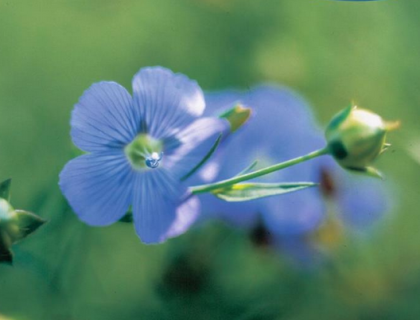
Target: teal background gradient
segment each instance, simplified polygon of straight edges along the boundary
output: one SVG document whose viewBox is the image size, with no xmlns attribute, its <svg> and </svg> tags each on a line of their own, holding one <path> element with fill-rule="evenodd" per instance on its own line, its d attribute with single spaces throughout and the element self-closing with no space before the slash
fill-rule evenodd
<svg viewBox="0 0 420 320">
<path fill-rule="evenodd" d="M 27 1 L 0 0 L 0 179 L 13 178 L 12 203 L 16 207 L 34 211 L 51 222 L 15 248 L 15 267 L 0 265 L 0 319 L 118 319 L 344 319 L 418 319 L 420 315 L 420 196 L 420 92 L 420 1 L 396 0 L 360 2 L 317 0 L 306 1 L 288 0 L 153 0 Z M 106 228 L 90 228 L 84 225 L 67 209 L 57 186 L 59 171 L 75 153 L 69 135 L 70 112 L 81 95 L 94 81 L 113 80 L 131 89 L 131 77 L 143 66 L 162 65 L 197 80 L 204 90 L 215 90 L 232 87 L 245 89 L 262 82 L 275 82 L 298 90 L 311 104 L 321 124 L 325 124 L 333 114 L 353 101 L 391 120 L 402 120 L 402 128 L 390 136 L 391 150 L 378 161 L 378 166 L 386 175 L 394 196 L 394 208 L 368 236 L 347 238 L 333 247 L 331 264 L 318 269 L 302 269 L 266 248 L 255 247 L 244 232 L 216 223 L 189 232 L 160 246 L 142 245 L 130 225 L 120 223 Z"/>
</svg>

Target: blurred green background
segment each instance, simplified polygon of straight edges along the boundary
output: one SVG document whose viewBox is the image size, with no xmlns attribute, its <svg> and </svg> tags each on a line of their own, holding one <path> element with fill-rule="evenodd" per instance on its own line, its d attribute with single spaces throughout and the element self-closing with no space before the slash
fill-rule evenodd
<svg viewBox="0 0 420 320">
<path fill-rule="evenodd" d="M 13 178 L 13 206 L 34 211 L 51 221 L 28 240 L 14 247 L 15 267 L 0 265 L 0 319 L 137 319 L 420 319 L 420 238 L 419 154 L 420 84 L 420 2 L 411 0 L 389 0 L 374 2 L 347 2 L 323 0 L 155 0 L 37 1 L 0 0 L 0 179 Z M 325 123 L 330 116 L 353 100 L 389 119 L 400 119 L 404 126 L 390 138 L 394 148 L 378 164 L 393 186 L 396 202 L 394 210 L 367 239 L 348 238 L 334 248 L 332 265 L 315 270 L 299 269 L 268 249 L 254 247 L 247 234 L 216 223 L 193 231 L 159 246 L 142 245 L 129 224 L 118 224 L 105 228 L 90 228 L 82 224 L 66 207 L 57 186 L 58 173 L 73 153 L 69 133 L 70 112 L 84 90 L 98 80 L 115 80 L 130 89 L 132 76 L 143 66 L 162 65 L 197 80 L 205 91 L 232 87 L 245 88 L 261 82 L 276 82 L 296 89 L 312 104 L 320 122 Z"/>
</svg>

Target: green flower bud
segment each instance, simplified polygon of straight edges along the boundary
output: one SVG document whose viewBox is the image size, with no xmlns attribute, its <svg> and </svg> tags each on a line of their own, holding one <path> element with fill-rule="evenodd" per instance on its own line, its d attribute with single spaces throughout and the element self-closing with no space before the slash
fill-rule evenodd
<svg viewBox="0 0 420 320">
<path fill-rule="evenodd" d="M 12 264 L 13 260 L 13 254 L 12 256 L 11 246 L 17 242 L 23 239 L 43 225 L 46 221 L 40 217 L 32 213 L 21 210 L 15 210 L 10 204 L 10 187 L 11 183 L 10 179 L 0 183 L 0 263 L 5 263 Z"/>
<path fill-rule="evenodd" d="M 328 143 L 329 152 L 342 167 L 346 169 L 362 172 L 377 177 L 381 177 L 381 172 L 370 166 L 376 158 L 387 149 L 390 145 L 386 143 L 386 133 L 397 128 L 400 124 L 397 122 L 390 123 L 385 121 L 378 115 L 368 110 L 360 109 L 355 106 L 351 106 L 337 114 L 331 121 L 327 127 L 325 135 Z"/>
<path fill-rule="evenodd" d="M 251 109 L 247 107 L 242 106 L 241 104 L 238 104 L 233 107 L 229 109 L 222 113 L 219 117 L 222 118 L 226 119 L 229 123 L 230 125 L 230 129 L 231 133 L 235 132 L 237 130 L 245 124 L 249 119 L 251 115 Z"/>
<path fill-rule="evenodd" d="M 12 219 L 14 215 L 14 211 L 12 207 L 8 201 L 2 198 L 0 198 L 0 225 Z"/>
</svg>

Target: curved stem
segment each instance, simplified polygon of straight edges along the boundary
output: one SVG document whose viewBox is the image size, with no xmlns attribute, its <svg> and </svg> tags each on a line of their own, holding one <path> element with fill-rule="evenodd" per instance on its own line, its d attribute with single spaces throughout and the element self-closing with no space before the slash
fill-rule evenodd
<svg viewBox="0 0 420 320">
<path fill-rule="evenodd" d="M 309 160 L 328 153 L 328 148 L 327 147 L 320 149 L 303 156 L 298 157 L 287 161 L 283 162 L 249 173 L 241 175 L 214 183 L 196 186 L 190 188 L 191 193 L 196 194 L 204 193 L 223 188 L 230 186 L 237 183 L 249 180 L 283 169 Z"/>
</svg>

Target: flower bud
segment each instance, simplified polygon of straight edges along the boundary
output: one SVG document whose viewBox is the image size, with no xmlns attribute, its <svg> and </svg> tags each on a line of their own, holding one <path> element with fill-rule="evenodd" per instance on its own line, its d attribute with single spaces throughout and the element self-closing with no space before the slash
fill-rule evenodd
<svg viewBox="0 0 420 320">
<path fill-rule="evenodd" d="M 10 220 L 14 217 L 14 211 L 12 207 L 8 201 L 2 198 L 0 198 L 0 225 Z"/>
<path fill-rule="evenodd" d="M 225 119 L 229 122 L 230 126 L 230 132 L 232 133 L 234 132 L 244 125 L 249 119 L 251 115 L 251 108 L 245 107 L 240 104 L 236 104 L 235 106 L 229 109 L 222 113 L 219 117 Z"/>
<path fill-rule="evenodd" d="M 45 223 L 46 221 L 40 217 L 32 213 L 21 210 L 15 210 L 11 205 L 9 201 L 10 199 L 10 189 L 11 181 L 10 179 L 0 183 L 0 263 L 5 263 L 12 264 L 13 260 L 13 255 L 11 249 L 12 245 L 26 237 L 32 233 Z"/>
<path fill-rule="evenodd" d="M 398 127 L 400 123 L 396 122 L 392 123 L 386 122 L 378 115 L 368 110 L 362 109 L 352 106 L 342 111 L 335 116 L 328 125 L 325 133 L 328 144 L 329 152 L 342 167 L 347 169 L 366 173 L 373 176 L 381 177 L 380 171 L 370 166 L 376 158 L 390 146 L 386 141 L 386 133 Z"/>
</svg>

